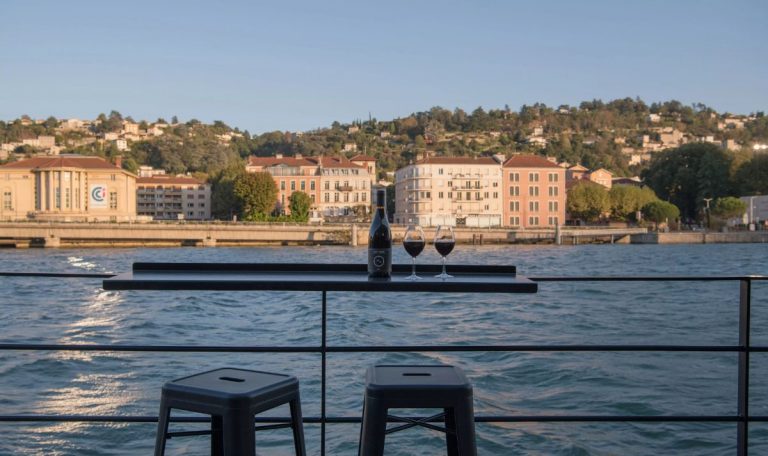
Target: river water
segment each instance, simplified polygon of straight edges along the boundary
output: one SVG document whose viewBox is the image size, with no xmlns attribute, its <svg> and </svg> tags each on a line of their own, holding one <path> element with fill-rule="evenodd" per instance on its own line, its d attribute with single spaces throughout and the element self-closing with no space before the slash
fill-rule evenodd
<svg viewBox="0 0 768 456">
<path fill-rule="evenodd" d="M 453 344 L 738 344 L 738 283 L 732 282 L 545 282 L 536 295 L 406 294 L 328 294 L 328 333 L 330 345 Z M 736 415 L 737 355 L 733 353 L 531 353 L 329 354 L 328 416 L 360 416 L 365 368 L 372 363 L 454 363 L 464 368 L 474 385 L 476 415 L 584 414 L 589 415 Z M 320 336 L 320 293 L 277 292 L 105 292 L 99 279 L 2 278 L 0 343 L 195 344 L 218 345 L 319 345 Z M 320 356 L 315 354 L 258 354 L 51 352 L 0 351 L 0 414 L 156 415 L 161 385 L 168 380 L 222 366 L 290 372 L 300 378 L 305 416 L 319 416 Z M 768 274 L 768 244 L 657 246 L 617 245 L 551 246 L 459 246 L 449 259 L 449 264 L 516 264 L 521 275 L 711 275 Z M 482 423 L 477 426 L 479 455 L 735 455 L 736 423 Z M 119 272 L 129 270 L 133 261 L 204 262 L 365 262 L 366 249 L 343 247 L 286 247 L 278 248 L 1 250 L 0 271 L 52 272 Z M 93 455 L 151 455 L 156 425 L 135 423 L 1 423 L 0 454 Z M 387 456 L 445 454 L 441 436 L 422 428 L 387 436 Z M 768 416 L 768 354 L 752 354 L 750 414 Z M 752 344 L 768 346 L 768 282 L 756 282 L 753 287 Z M 328 426 L 328 455 L 356 455 L 359 426 L 333 423 Z M 289 429 L 258 433 L 259 455 L 292 455 Z M 169 440 L 168 455 L 209 455 L 205 436 Z M 768 454 L 768 422 L 750 425 L 750 454 Z M 319 454 L 319 425 L 305 425 L 309 454 Z M 429 248 L 419 261 L 437 263 L 438 255 Z M 404 251 L 395 249 L 395 262 L 409 261 Z M 176 424 L 174 430 L 200 428 L 193 424 Z M 286 408 L 275 412 L 286 417 Z"/>
</svg>

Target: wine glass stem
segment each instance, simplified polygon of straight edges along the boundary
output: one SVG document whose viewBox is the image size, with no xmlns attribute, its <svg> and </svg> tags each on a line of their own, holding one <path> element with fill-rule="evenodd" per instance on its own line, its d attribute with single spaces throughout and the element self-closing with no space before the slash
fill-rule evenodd
<svg viewBox="0 0 768 456">
<path fill-rule="evenodd" d="M 415 273 L 416 257 L 412 257 L 412 276 L 413 276 L 417 275 Z"/>
<path fill-rule="evenodd" d="M 446 272 L 446 258 L 444 255 L 442 258 L 442 274 L 443 276 L 447 275 Z"/>
</svg>

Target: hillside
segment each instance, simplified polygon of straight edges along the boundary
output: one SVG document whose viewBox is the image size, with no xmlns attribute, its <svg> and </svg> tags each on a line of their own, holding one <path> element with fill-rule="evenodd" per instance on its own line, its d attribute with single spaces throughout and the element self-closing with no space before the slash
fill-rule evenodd
<svg viewBox="0 0 768 456">
<path fill-rule="evenodd" d="M 94 120 L 60 119 L 33 120 L 26 116 L 7 122 L 0 122 L 0 158 L 5 161 L 35 153 L 80 153 L 112 157 L 122 154 L 125 168 L 134 171 L 142 164 L 176 173 L 195 173 L 209 175 L 252 155 L 266 156 L 276 154 L 330 155 L 363 153 L 376 157 L 382 177 L 424 153 L 453 156 L 471 156 L 531 152 L 594 168 L 604 167 L 618 175 L 640 174 L 656 152 L 690 142 L 713 142 L 732 151 L 763 150 L 768 147 L 768 120 L 762 112 L 745 116 L 719 113 L 702 104 L 686 106 L 676 101 L 648 104 L 640 100 L 626 98 L 605 103 L 599 100 L 584 102 L 577 107 L 563 105 L 555 108 L 537 104 L 512 111 L 508 107 L 486 111 L 480 107 L 469 113 L 457 108 L 452 111 L 438 107 L 388 121 L 373 119 L 343 123 L 335 122 L 330 127 L 306 132 L 275 132 L 253 135 L 219 122 L 204 124 L 194 119 L 183 123 L 176 120 L 136 121 L 115 111 Z"/>
</svg>

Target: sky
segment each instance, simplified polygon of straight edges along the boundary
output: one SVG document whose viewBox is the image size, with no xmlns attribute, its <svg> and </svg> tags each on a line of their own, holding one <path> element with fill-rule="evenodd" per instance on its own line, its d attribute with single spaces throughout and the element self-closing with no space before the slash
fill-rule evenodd
<svg viewBox="0 0 768 456">
<path fill-rule="evenodd" d="M 768 2 L 763 0 L 512 1 L 392 0 L 387 2 L 291 1 L 268 2 L 244 1 L 48 1 L 0 0 L 0 119 L 9 120 L 22 116 L 90 119 L 113 110 L 140 119 L 218 120 L 255 134 L 275 130 L 304 131 L 369 117 L 386 120 L 438 106 L 450 109 L 513 108 L 539 101 L 554 107 L 588 100 L 639 97 L 648 103 L 676 99 L 686 104 L 701 102 L 722 112 L 745 113 L 768 110 Z"/>
</svg>

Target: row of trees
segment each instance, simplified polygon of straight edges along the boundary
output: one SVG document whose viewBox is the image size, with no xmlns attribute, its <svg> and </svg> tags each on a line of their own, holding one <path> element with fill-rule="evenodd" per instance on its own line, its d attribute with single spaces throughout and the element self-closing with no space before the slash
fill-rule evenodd
<svg viewBox="0 0 768 456">
<path fill-rule="evenodd" d="M 285 209 L 279 206 L 277 198 L 278 189 L 272 176 L 268 173 L 249 173 L 241 166 L 232 166 L 218 172 L 212 176 L 212 217 L 220 219 L 231 219 L 236 216 L 241 220 L 248 221 L 275 221 L 308 222 L 311 203 L 310 195 L 300 191 L 293 192 L 289 200 L 288 209 L 291 215 L 284 215 Z"/>
</svg>

